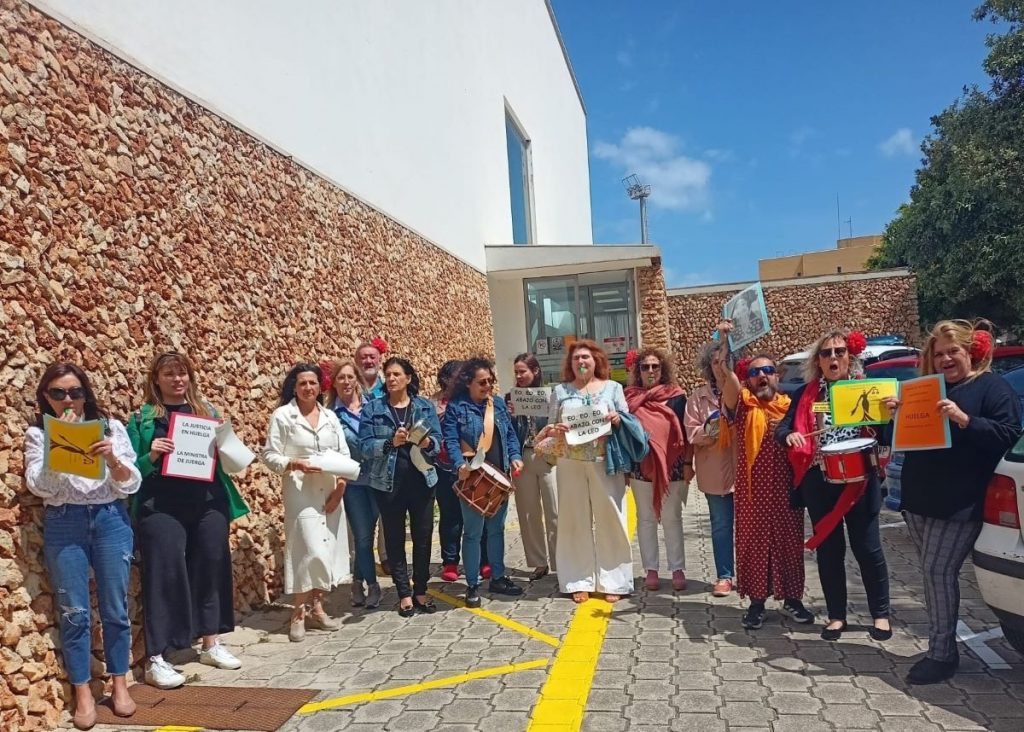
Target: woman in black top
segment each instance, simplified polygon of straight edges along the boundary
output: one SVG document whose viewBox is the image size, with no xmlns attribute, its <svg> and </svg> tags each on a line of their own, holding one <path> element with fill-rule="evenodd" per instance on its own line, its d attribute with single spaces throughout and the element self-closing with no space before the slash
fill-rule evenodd
<svg viewBox="0 0 1024 732">
<path fill-rule="evenodd" d="M 940 321 L 931 332 L 921 358 L 922 374 L 943 374 L 947 396 L 937 404 L 940 412 L 951 421 L 951 448 L 906 452 L 901 475 L 902 506 L 908 529 L 920 556 L 930 628 L 928 654 L 911 668 L 907 678 L 911 684 L 932 684 L 954 676 L 960 659 L 955 645 L 959 603 L 959 572 L 981 529 L 986 486 L 1004 453 L 1014 444 L 1020 433 L 1021 413 L 1016 394 L 1004 379 L 991 371 L 992 345 L 990 333 L 966 321 Z M 888 406 L 898 409 L 899 401 L 892 399 Z"/>
</svg>

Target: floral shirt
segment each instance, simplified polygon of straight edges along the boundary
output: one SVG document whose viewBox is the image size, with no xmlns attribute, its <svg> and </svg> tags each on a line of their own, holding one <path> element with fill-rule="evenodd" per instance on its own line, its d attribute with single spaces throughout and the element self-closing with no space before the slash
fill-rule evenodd
<svg viewBox="0 0 1024 732">
<path fill-rule="evenodd" d="M 111 419 L 108 423 L 114 456 L 129 470 L 129 478 L 122 482 L 116 481 L 110 471 L 106 469 L 105 479 L 98 480 L 52 471 L 45 467 L 45 437 L 42 429 L 34 426 L 27 429 L 25 436 L 25 475 L 27 486 L 30 492 L 43 499 L 45 505 L 57 506 L 66 504 L 81 505 L 98 505 L 124 498 L 139 491 L 142 478 L 136 464 L 137 457 L 131 445 L 126 429 L 119 421 Z"/>
</svg>

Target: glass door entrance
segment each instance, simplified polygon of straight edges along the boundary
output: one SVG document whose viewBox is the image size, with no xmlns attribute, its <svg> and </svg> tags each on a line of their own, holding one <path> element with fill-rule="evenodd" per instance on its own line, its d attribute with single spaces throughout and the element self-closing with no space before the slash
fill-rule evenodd
<svg viewBox="0 0 1024 732">
<path fill-rule="evenodd" d="M 524 280 L 527 315 L 527 340 L 540 363 L 546 383 L 559 382 L 562 362 L 568 346 L 578 338 L 594 339 L 608 354 L 613 379 L 624 384 L 626 379 L 625 353 L 637 345 L 637 323 L 632 270 Z"/>
</svg>

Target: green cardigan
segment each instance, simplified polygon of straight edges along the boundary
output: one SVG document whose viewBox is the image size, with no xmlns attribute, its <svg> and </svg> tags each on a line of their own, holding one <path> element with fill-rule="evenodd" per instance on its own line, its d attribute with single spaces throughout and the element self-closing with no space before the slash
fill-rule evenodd
<svg viewBox="0 0 1024 732">
<path fill-rule="evenodd" d="M 133 448 L 137 456 L 136 464 L 140 471 L 143 479 L 155 472 L 156 468 L 150 459 L 149 455 L 155 432 L 155 415 L 153 406 L 145 403 L 140 409 L 132 414 L 127 425 L 127 431 Z M 216 478 L 224 488 L 229 502 L 229 516 L 232 521 L 249 513 L 249 508 L 228 475 L 224 472 L 218 459 L 216 467 Z M 136 514 L 138 506 L 149 497 L 143 489 L 132 496 L 131 503 L 132 516 Z M 215 410 L 213 416 L 218 416 Z"/>
</svg>

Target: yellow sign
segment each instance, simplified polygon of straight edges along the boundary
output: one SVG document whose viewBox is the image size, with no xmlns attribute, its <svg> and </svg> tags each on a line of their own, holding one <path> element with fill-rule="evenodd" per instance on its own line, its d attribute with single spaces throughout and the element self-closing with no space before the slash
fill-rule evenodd
<svg viewBox="0 0 1024 732">
<path fill-rule="evenodd" d="M 899 386 L 897 379 L 861 379 L 838 382 L 831 387 L 830 398 L 833 425 L 838 427 L 847 426 L 855 426 L 887 423 L 891 418 L 889 411 L 882 402 L 885 398 L 897 396 Z"/>
<path fill-rule="evenodd" d="M 45 452 L 45 466 L 51 470 L 97 480 L 103 479 L 105 472 L 105 463 L 101 458 L 90 454 L 89 450 L 92 445 L 104 439 L 104 430 L 102 422 L 98 420 L 79 422 L 66 422 L 44 414 Z"/>
<path fill-rule="evenodd" d="M 628 377 L 628 371 L 624 368 L 610 368 L 610 374 L 611 380 L 618 382 L 621 384 L 625 385 Z"/>
</svg>

